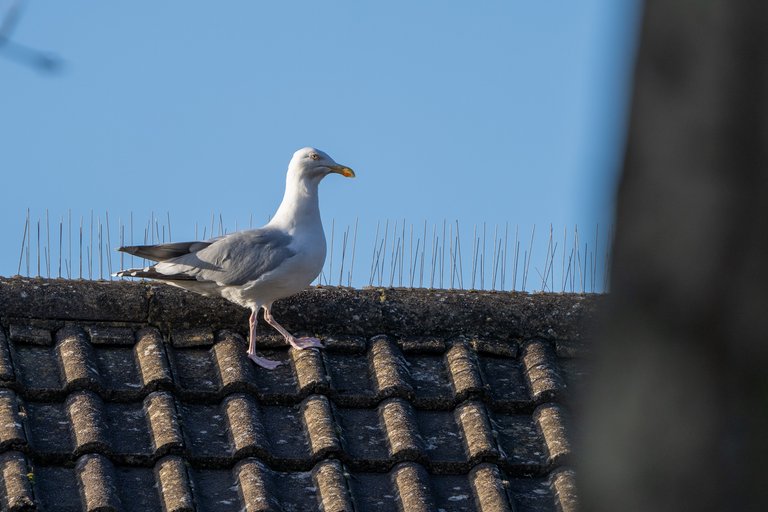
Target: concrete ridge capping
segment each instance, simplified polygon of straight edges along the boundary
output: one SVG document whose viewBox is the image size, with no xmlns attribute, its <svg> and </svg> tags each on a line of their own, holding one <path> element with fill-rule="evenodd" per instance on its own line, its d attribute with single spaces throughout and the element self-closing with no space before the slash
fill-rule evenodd
<svg viewBox="0 0 768 512">
<path fill-rule="evenodd" d="M 378 332 L 396 337 L 469 335 L 491 340 L 541 339 L 579 341 L 589 336 L 587 325 L 595 316 L 603 296 L 591 294 L 565 294 L 388 288 L 355 289 L 339 287 L 314 287 L 295 296 L 276 302 L 272 312 L 292 331 L 334 336 Z M 247 327 L 248 311 L 222 299 L 208 298 L 161 283 L 116 281 L 82 281 L 13 277 L 0 277 L 0 321 L 44 320 L 49 323 L 79 321 L 152 325 L 162 330 L 185 328 L 232 329 L 240 332 Z M 267 326 L 261 326 L 261 334 L 272 334 Z"/>
</svg>

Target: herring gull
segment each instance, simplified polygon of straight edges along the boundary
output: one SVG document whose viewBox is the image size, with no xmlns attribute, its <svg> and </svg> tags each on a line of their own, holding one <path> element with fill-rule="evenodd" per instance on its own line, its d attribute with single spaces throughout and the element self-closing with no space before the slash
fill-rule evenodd
<svg viewBox="0 0 768 512">
<path fill-rule="evenodd" d="M 348 167 L 338 164 L 324 152 L 308 147 L 295 152 L 288 167 L 284 197 L 276 213 L 266 225 L 260 228 L 241 231 L 204 241 L 198 241 L 121 247 L 117 250 L 158 262 L 146 268 L 120 270 L 116 276 L 151 278 L 208 296 L 219 296 L 250 309 L 248 358 L 266 369 L 275 369 L 281 363 L 257 355 L 255 349 L 255 332 L 258 309 L 263 309 L 265 321 L 278 331 L 290 345 L 298 349 L 323 346 L 319 339 L 310 337 L 296 338 L 275 320 L 271 313 L 271 306 L 275 300 L 290 296 L 308 287 L 321 271 L 326 257 L 326 242 L 319 210 L 318 185 L 326 175 L 333 173 L 352 178 L 356 174 Z"/>
</svg>

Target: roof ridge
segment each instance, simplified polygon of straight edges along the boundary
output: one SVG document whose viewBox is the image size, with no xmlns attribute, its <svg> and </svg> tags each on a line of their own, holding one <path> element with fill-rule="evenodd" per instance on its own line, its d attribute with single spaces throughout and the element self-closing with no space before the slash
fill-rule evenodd
<svg viewBox="0 0 768 512">
<path fill-rule="evenodd" d="M 274 311 L 292 331 L 304 331 L 322 335 L 359 334 L 374 331 L 397 337 L 434 335 L 471 334 L 487 339 L 506 340 L 524 338 L 566 339 L 576 341 L 582 339 L 585 320 L 590 318 L 601 299 L 598 295 L 415 289 L 386 289 L 386 294 L 375 288 L 316 287 L 275 303 Z M 41 318 L 63 322 L 74 320 L 98 322 L 146 323 L 167 332 L 171 325 L 184 325 L 190 328 L 205 326 L 239 330 L 246 324 L 247 311 L 225 300 L 205 297 L 163 284 L 114 281 L 73 281 L 58 279 L 0 278 L 0 321 L 7 325 L 9 318 Z M 196 310 L 198 314 L 190 315 L 189 310 Z"/>
</svg>

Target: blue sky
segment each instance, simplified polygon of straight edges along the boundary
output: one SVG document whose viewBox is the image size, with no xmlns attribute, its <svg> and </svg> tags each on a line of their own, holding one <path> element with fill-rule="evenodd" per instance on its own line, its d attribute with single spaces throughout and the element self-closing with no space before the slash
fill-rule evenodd
<svg viewBox="0 0 768 512">
<path fill-rule="evenodd" d="M 612 193 L 624 143 L 628 92 L 638 21 L 638 1 L 587 0 L 582 2 L 274 2 L 114 2 L 31 0 L 12 36 L 13 41 L 55 53 L 65 62 L 62 72 L 50 76 L 0 56 L 0 158 L 5 194 L 0 206 L 0 235 L 8 242 L 0 255 L 0 275 L 16 275 L 27 209 L 32 220 L 31 273 L 36 274 L 36 223 L 48 213 L 51 227 L 51 275 L 58 274 L 58 224 L 63 220 L 63 260 L 68 259 L 68 215 L 72 215 L 75 245 L 81 216 L 87 232 L 91 213 L 104 224 L 109 211 L 112 248 L 133 213 L 135 241 L 140 242 L 153 213 L 161 227 L 170 215 L 173 240 L 192 239 L 214 215 L 229 231 L 265 222 L 282 198 L 286 165 L 294 150 L 312 144 L 358 172 L 356 181 L 331 175 L 321 186 L 321 202 L 327 238 L 359 222 L 353 285 L 368 285 L 377 223 L 406 221 L 406 234 L 414 223 L 417 240 L 428 222 L 426 261 L 432 261 L 433 234 L 459 221 L 464 287 L 471 281 L 473 233 L 487 227 L 485 279 L 490 281 L 492 252 L 491 232 L 519 227 L 521 260 L 533 225 L 537 228 L 530 274 L 545 272 L 549 224 L 568 247 L 577 223 L 584 239 L 594 239 L 595 225 L 609 226 Z M 561 287 L 562 240 L 552 262 L 551 284 Z M 505 290 L 512 286 L 513 247 L 507 249 Z M 392 268 L 385 258 L 383 282 L 387 285 Z M 332 281 L 338 281 L 339 251 L 337 247 Z M 540 278 L 529 277 L 528 289 L 539 289 Z M 402 241 L 407 259 L 410 236 Z M 42 260 L 47 243 L 43 228 Z M 11 2 L 0 0 L 1 13 Z"/>
</svg>

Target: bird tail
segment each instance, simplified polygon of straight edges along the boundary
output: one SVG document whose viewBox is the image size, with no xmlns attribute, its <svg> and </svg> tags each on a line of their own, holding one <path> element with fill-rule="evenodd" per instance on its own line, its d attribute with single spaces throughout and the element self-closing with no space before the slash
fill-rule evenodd
<svg viewBox="0 0 768 512">
<path fill-rule="evenodd" d="M 151 267 L 127 269 L 118 271 L 112 276 L 119 277 L 127 277 L 144 278 L 168 281 L 186 281 L 190 280 L 194 281 L 197 279 L 193 276 L 182 274 L 169 275 L 158 273 L 154 266 Z"/>
<path fill-rule="evenodd" d="M 118 251 L 124 252 L 142 258 L 161 262 L 196 252 L 209 246 L 213 242 L 205 241 L 193 241 L 191 242 L 179 242 L 153 245 L 125 246 L 118 248 Z M 129 269 L 132 270 L 141 270 L 139 269 Z"/>
</svg>

